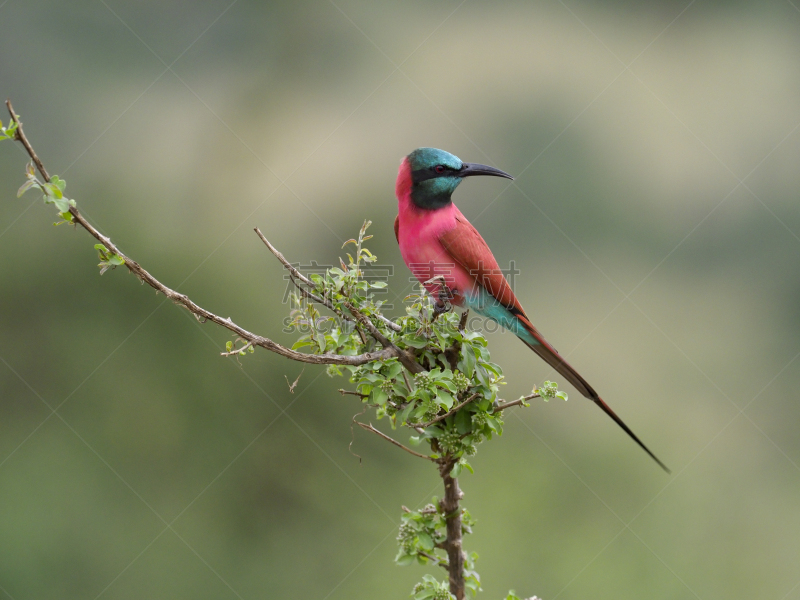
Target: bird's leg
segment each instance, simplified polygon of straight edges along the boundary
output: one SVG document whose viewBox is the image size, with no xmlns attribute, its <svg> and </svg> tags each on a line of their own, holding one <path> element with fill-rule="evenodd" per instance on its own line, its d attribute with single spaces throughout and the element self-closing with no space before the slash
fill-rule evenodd
<svg viewBox="0 0 800 600">
<path fill-rule="evenodd" d="M 435 322 L 439 315 L 451 311 L 453 307 L 450 301 L 453 297 L 452 293 L 447 284 L 444 276 L 438 275 L 423 283 L 426 285 L 439 284 L 438 297 L 434 305 L 434 314 L 431 323 Z"/>
</svg>

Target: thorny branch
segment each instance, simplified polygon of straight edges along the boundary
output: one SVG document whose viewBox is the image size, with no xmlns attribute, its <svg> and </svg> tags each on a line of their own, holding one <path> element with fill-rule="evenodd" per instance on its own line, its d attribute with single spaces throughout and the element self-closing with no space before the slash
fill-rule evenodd
<svg viewBox="0 0 800 600">
<path fill-rule="evenodd" d="M 231 331 L 251 345 L 260 347 L 295 361 L 314 364 L 332 364 L 358 366 L 377 360 L 385 360 L 399 355 L 399 348 L 384 345 L 382 350 L 353 356 L 337 355 L 311 355 L 292 350 L 266 337 L 255 334 L 234 323 L 230 318 L 223 318 L 198 305 L 187 296 L 167 287 L 131 258 L 125 254 L 106 236 L 101 233 L 87 221 L 76 207 L 70 207 L 69 211 L 74 221 L 112 252 L 124 260 L 124 266 L 142 281 L 171 300 L 176 304 L 189 310 L 200 322 L 211 321 Z M 14 138 L 21 142 L 46 182 L 50 182 L 50 176 L 25 135 L 21 124 L 10 101 L 6 100 L 6 104 L 12 119 L 17 125 Z M 266 239 L 261 233 L 257 232 L 262 240 L 287 268 L 293 269 L 281 254 Z M 311 282 L 294 269 L 293 275 L 305 282 Z"/>
</svg>

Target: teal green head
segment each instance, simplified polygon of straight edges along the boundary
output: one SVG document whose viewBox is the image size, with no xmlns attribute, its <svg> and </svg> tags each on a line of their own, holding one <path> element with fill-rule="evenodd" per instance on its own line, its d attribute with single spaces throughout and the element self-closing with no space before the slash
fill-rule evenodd
<svg viewBox="0 0 800 600">
<path fill-rule="evenodd" d="M 434 148 L 418 148 L 409 154 L 407 158 L 410 167 L 412 183 L 411 198 L 415 205 L 421 208 L 430 209 L 442 208 L 451 202 L 451 197 L 456 188 L 465 177 L 480 175 L 496 176 L 513 179 L 511 175 L 500 170 L 486 165 L 471 163 L 466 163 L 454 155 L 442 150 Z"/>
</svg>

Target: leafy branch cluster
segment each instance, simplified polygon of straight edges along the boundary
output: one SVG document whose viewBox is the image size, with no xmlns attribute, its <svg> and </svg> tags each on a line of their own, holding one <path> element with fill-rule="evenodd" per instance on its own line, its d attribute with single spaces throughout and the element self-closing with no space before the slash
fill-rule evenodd
<svg viewBox="0 0 800 600">
<path fill-rule="evenodd" d="M 476 454 L 478 444 L 503 432 L 502 411 L 510 405 L 525 405 L 533 397 L 568 399 L 554 382 L 547 381 L 530 395 L 508 404 L 498 399 L 499 387 L 504 384 L 502 369 L 492 362 L 485 337 L 478 332 L 465 330 L 466 319 L 454 312 L 440 314 L 434 300 L 424 290 L 406 297 L 405 315 L 391 322 L 380 314 L 382 301 L 376 299 L 373 289 L 385 287 L 384 282 L 370 283 L 363 278 L 362 264 L 373 262 L 378 258 L 363 245 L 371 237 L 365 234 L 371 222 L 365 221 L 357 238 L 347 241 L 343 247 L 353 244 L 356 252 L 322 275 L 311 275 L 310 283 L 293 297 L 292 322 L 302 333 L 292 348 L 308 348 L 311 353 L 360 354 L 375 350 L 377 346 L 391 346 L 423 368 L 411 376 L 398 358 L 381 359 L 350 366 L 329 365 L 327 373 L 332 376 L 342 375 L 345 368 L 357 394 L 367 406 L 374 408 L 378 419 L 388 418 L 393 430 L 403 426 L 412 429 L 410 445 L 427 445 L 430 451 L 425 455 L 416 454 L 437 463 L 442 473 L 456 479 L 464 468 L 474 472 L 467 459 Z M 447 512 L 443 502 L 435 501 L 419 511 L 405 510 L 397 539 L 400 547 L 396 560 L 399 565 L 435 563 L 450 570 L 447 557 L 442 555 L 448 548 Z M 450 599 L 452 586 L 427 574 L 415 587 L 412 595 L 418 600 Z M 480 578 L 475 569 L 476 554 L 461 552 L 463 587 L 475 594 L 480 588 Z M 465 509 L 459 508 L 459 549 L 462 535 L 471 533 L 474 522 Z M 336 315 L 353 315 L 352 320 L 320 315 L 319 304 L 327 307 Z M 372 425 L 360 424 L 366 429 L 373 430 Z"/>
<path fill-rule="evenodd" d="M 423 289 L 418 293 L 406 297 L 406 314 L 393 322 L 377 319 L 367 322 L 388 342 L 423 368 L 410 378 L 397 358 L 376 360 L 361 365 L 345 367 L 363 402 L 376 409 L 377 419 L 388 417 L 393 428 L 405 426 L 415 429 L 418 434 L 411 437 L 411 444 L 427 443 L 431 450 L 430 458 L 452 466 L 451 477 L 457 477 L 463 467 L 472 470 L 465 459 L 475 454 L 480 443 L 502 433 L 501 407 L 497 400 L 500 387 L 504 382 L 501 367 L 492 362 L 485 337 L 478 332 L 466 330 L 461 316 L 453 312 L 438 315 L 434 301 Z M 292 324 L 305 333 L 293 344 L 293 349 L 308 347 L 312 353 L 359 354 L 374 350 L 379 342 L 364 330 L 364 319 L 379 316 L 382 301 L 376 300 L 372 288 L 385 286 L 384 282 L 370 283 L 363 279 L 362 263 L 374 262 L 377 257 L 362 244 L 372 236 L 364 235 L 371 222 L 365 221 L 357 239 L 346 241 L 356 247 L 355 256 L 348 254 L 348 262 L 341 261 L 341 268 L 332 268 L 323 275 L 311 275 L 313 295 L 327 302 L 335 314 L 358 314 L 359 319 L 346 321 L 321 316 L 317 305 L 295 293 Z M 327 372 L 332 376 L 342 374 L 342 367 L 330 365 Z M 567 396 L 556 388 L 544 387 L 547 394 Z M 334 323 L 327 330 L 323 325 L 326 320 Z"/>
<path fill-rule="evenodd" d="M 7 139 L 16 139 L 16 132 L 18 124 L 13 118 L 9 121 L 9 125 L 7 127 L 2 125 L 2 121 L 0 118 L 0 141 Z"/>
<path fill-rule="evenodd" d="M 72 214 L 69 211 L 71 207 L 76 207 L 76 200 L 69 199 L 63 194 L 67 183 L 56 175 L 52 176 L 49 181 L 42 181 L 36 175 L 34 162 L 30 161 L 26 168 L 26 176 L 27 180 L 19 189 L 17 193 L 17 197 L 21 197 L 24 193 L 30 189 L 37 189 L 43 193 L 43 199 L 45 203 L 55 205 L 62 220 L 53 224 L 58 225 L 64 222 L 73 222 Z"/>
<path fill-rule="evenodd" d="M 475 570 L 476 554 L 463 551 L 462 536 L 471 533 L 475 522 L 460 502 L 463 495 L 456 480 L 464 468 L 473 471 L 468 461 L 481 443 L 503 433 L 502 411 L 515 406 L 528 406 L 531 399 L 568 398 L 550 380 L 528 395 L 506 402 L 497 396 L 504 382 L 501 368 L 492 362 L 484 335 L 466 329 L 467 316 L 447 311 L 422 288 L 405 299 L 405 315 L 391 321 L 380 312 L 384 301 L 376 299 L 374 290 L 387 287 L 385 282 L 367 282 L 362 267 L 378 259 L 363 244 L 373 236 L 365 235 L 371 222 L 365 221 L 356 239 L 348 240 L 343 247 L 353 246 L 353 253 L 322 275 L 303 276 L 256 228 L 257 235 L 287 270 L 296 290 L 292 296 L 291 323 L 301 334 L 290 349 L 252 332 L 195 304 L 190 298 L 164 285 L 95 228 L 79 212 L 75 201 L 64 196 L 65 180 L 48 174 L 26 137 L 10 102 L 6 102 L 12 120 L 6 128 L 0 122 L 0 140 L 11 139 L 21 142 L 31 158 L 18 197 L 30 189 L 42 191 L 44 202 L 55 206 L 62 221 L 82 227 L 100 243 L 94 245 L 100 257 L 100 273 L 122 265 L 142 281 L 192 313 L 202 323 L 210 321 L 231 331 L 236 339 L 227 343 L 223 356 L 243 356 L 257 346 L 299 362 L 326 365 L 330 377 L 347 375 L 356 390 L 340 392 L 359 397 L 364 405 L 375 409 L 376 419 L 387 419 L 393 429 L 410 429 L 409 444 L 426 447 L 425 453 L 415 451 L 367 423 L 353 422 L 415 456 L 436 463 L 445 488 L 444 498 L 415 511 L 404 508 L 397 540 L 400 547 L 395 561 L 399 564 L 435 564 L 447 570 L 448 580 L 443 581 L 426 574 L 411 592 L 415 600 L 463 600 L 468 589 L 474 596 L 480 589 L 480 577 Z M 511 591 L 505 600 L 521 600 Z"/>
<path fill-rule="evenodd" d="M 425 565 L 431 562 L 447 569 L 447 557 L 440 554 L 445 550 L 447 541 L 446 516 L 441 503 L 434 497 L 432 503 L 419 510 L 404 509 L 397 539 L 400 548 L 394 562 L 403 567 L 414 563 Z M 427 574 L 415 587 L 412 594 L 416 600 L 437 600 L 450 598 L 446 585 Z M 477 553 L 473 552 L 465 557 L 464 572 L 465 587 L 475 594 L 480 590 L 480 577 L 475 568 Z M 461 535 L 471 534 L 475 521 L 466 509 L 461 509 Z"/>
</svg>

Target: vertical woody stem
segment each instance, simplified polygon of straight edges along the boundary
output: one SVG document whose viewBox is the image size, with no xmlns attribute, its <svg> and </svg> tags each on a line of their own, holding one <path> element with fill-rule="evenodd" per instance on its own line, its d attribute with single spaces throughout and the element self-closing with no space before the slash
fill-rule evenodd
<svg viewBox="0 0 800 600">
<path fill-rule="evenodd" d="M 459 487 L 457 479 L 449 476 L 454 463 L 448 462 L 440 466 L 440 473 L 444 482 L 445 492 L 444 497 L 441 502 L 441 507 L 445 515 L 447 536 L 445 547 L 448 557 L 450 592 L 455 596 L 456 600 L 464 600 L 465 596 L 464 563 L 464 553 L 462 547 L 462 526 L 461 511 L 459 503 L 463 495 Z"/>
</svg>

